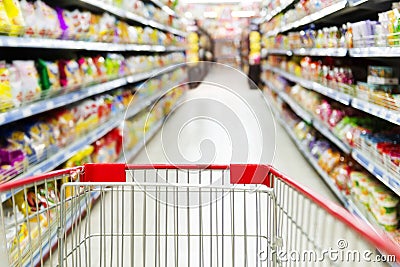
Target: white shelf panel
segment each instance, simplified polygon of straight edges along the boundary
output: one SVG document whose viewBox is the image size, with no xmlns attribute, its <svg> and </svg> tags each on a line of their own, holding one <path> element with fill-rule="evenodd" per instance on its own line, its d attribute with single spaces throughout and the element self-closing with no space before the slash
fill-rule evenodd
<svg viewBox="0 0 400 267">
<path fill-rule="evenodd" d="M 280 92 L 279 95 L 291 108 L 294 112 L 306 122 L 310 124 L 312 123 L 312 115 L 306 111 L 294 100 L 288 95 L 286 93 L 282 92 Z"/>
<path fill-rule="evenodd" d="M 349 53 L 351 57 L 400 57 L 400 47 L 363 47 L 361 48 L 353 48 L 349 50 Z"/>
<path fill-rule="evenodd" d="M 291 52 L 296 55 L 309 56 L 325 56 L 340 57 L 344 57 L 346 56 L 348 51 L 347 48 L 312 48 L 306 49 L 308 48 L 303 48 L 299 49 L 295 49 Z"/>
<path fill-rule="evenodd" d="M 400 112 L 392 110 L 390 110 L 381 106 L 370 103 L 366 101 L 355 98 L 351 101 L 351 106 L 355 108 L 383 119 L 398 125 L 400 125 Z"/>
</svg>

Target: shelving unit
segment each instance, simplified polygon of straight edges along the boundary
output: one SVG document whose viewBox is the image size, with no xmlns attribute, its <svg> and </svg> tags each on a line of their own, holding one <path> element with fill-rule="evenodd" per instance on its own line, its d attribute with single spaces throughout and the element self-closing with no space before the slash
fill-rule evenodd
<svg viewBox="0 0 400 267">
<path fill-rule="evenodd" d="M 91 86 L 82 88 L 81 90 L 52 98 L 31 103 L 24 106 L 1 113 L 0 114 L 0 126 L 2 125 L 44 112 L 76 102 L 80 100 L 124 86 L 128 84 L 137 82 L 151 78 L 174 70 L 180 66 L 178 65 L 159 68 L 148 72 L 136 74 Z"/>
<path fill-rule="evenodd" d="M 273 82 L 263 80 L 269 89 L 277 94 L 279 98 L 289 106 L 295 114 L 310 125 L 343 152 L 351 157 L 396 194 L 400 196 L 400 175 L 379 161 L 363 150 L 352 147 L 338 138 L 331 129 L 318 119 L 303 109 L 301 105 L 284 92 L 275 87 Z M 348 23 L 342 19 L 352 17 L 351 23 L 358 20 L 370 19 L 380 12 L 389 10 L 391 1 L 347 0 L 349 1 L 338 1 L 332 5 L 300 19 L 264 33 L 266 38 L 293 31 L 299 32 L 304 26 L 314 24 L 318 30 L 324 27 L 336 26 L 343 23 Z M 264 63 L 263 71 L 269 71 L 303 87 L 316 92 L 335 101 L 400 126 L 400 111 L 391 109 L 368 102 L 353 92 L 352 88 L 343 87 L 339 84 L 317 82 L 304 77 L 300 77 L 279 68 Z M 350 64 L 351 60 L 362 60 L 363 64 L 369 60 L 376 62 L 380 57 L 382 62 L 391 57 L 400 58 L 400 47 L 376 47 L 336 48 L 316 48 L 278 49 L 284 46 L 276 46 L 276 48 L 265 48 L 266 55 L 301 56 L 329 57 L 342 58 L 346 57 L 346 65 Z M 296 146 L 322 179 L 348 210 L 359 217 L 373 227 L 377 232 L 382 233 L 381 228 L 371 214 L 358 205 L 352 198 L 338 189 L 334 182 L 313 157 L 306 146 L 296 138 L 293 130 L 283 120 L 277 109 L 274 109 L 275 116 L 294 142 Z M 263 22 L 270 20 L 283 10 L 278 8 L 265 17 Z M 278 44 L 285 44 L 283 41 Z M 392 238 L 389 232 L 387 235 Z"/>
<path fill-rule="evenodd" d="M 163 10 L 168 14 L 172 16 L 177 16 L 176 12 L 168 6 L 162 3 L 161 1 L 157 0 L 151 0 L 152 4 L 153 3 L 159 7 Z"/>
<path fill-rule="evenodd" d="M 277 35 L 278 33 L 282 33 L 290 30 L 295 29 L 301 26 L 309 24 L 343 9 L 348 5 L 348 0 L 343 0 L 345 1 L 340 1 L 332 5 L 320 10 L 315 13 L 306 16 L 294 22 L 287 24 L 286 25 L 282 27 L 266 33 L 267 38 L 268 37 Z"/>
<path fill-rule="evenodd" d="M 304 87 L 308 89 L 313 90 L 334 100 L 346 105 L 350 105 L 355 108 L 388 121 L 395 124 L 400 125 L 400 113 L 386 108 L 357 98 L 320 84 L 315 82 L 310 81 L 296 76 L 278 68 L 272 67 L 267 65 L 263 67 L 264 70 L 268 70 L 273 72 L 291 81 L 299 84 Z"/>
<path fill-rule="evenodd" d="M 91 6 L 93 8 L 102 10 L 110 13 L 122 18 L 134 21 L 144 25 L 159 29 L 165 31 L 173 33 L 173 34 L 185 37 L 187 35 L 186 32 L 164 25 L 156 21 L 149 19 L 143 17 L 115 6 L 109 4 L 99 0 L 74 0 L 82 3 L 83 4 Z M 165 11 L 165 8 L 162 9 Z"/>
<path fill-rule="evenodd" d="M 106 12 L 132 25 L 148 26 L 167 33 L 174 38 L 174 42 L 149 41 L 150 43 L 113 43 L 56 39 L 33 37 L 0 36 L 0 46 L 4 48 L 7 62 L 19 58 L 17 53 L 21 52 L 21 60 L 36 60 L 40 58 L 53 62 L 62 58 L 66 60 L 98 56 L 104 58 L 105 53 L 120 53 L 126 59 L 126 55 L 151 55 L 160 53 L 183 52 L 187 49 L 184 44 L 176 43 L 184 39 L 175 36 L 186 37 L 187 35 L 185 31 L 172 27 L 170 23 L 161 23 L 150 17 L 146 18 L 100 0 L 59 0 L 51 4 L 87 10 L 97 14 Z M 167 65 L 153 64 L 161 67 L 153 67 L 147 71 L 124 76 L 120 74 L 111 80 L 81 85 L 79 88 L 60 90 L 60 94 L 50 97 L 42 95 L 40 100 L 23 104 L 12 109 L 3 110 L 0 114 L 0 126 L 7 129 L 9 123 L 23 124 L 26 118 L 41 114 L 51 119 L 51 112 L 58 108 L 73 105 L 83 100 L 90 99 L 97 95 L 106 94 L 116 89 L 149 79 L 156 78 L 180 68 L 185 68 L 183 61 L 182 64 Z M 65 147 L 56 149 L 46 154 L 35 164 L 29 160 L 29 167 L 25 167 L 20 175 L 10 178 L 19 183 L 26 182 L 28 177 L 54 170 L 74 156 L 84 148 L 94 143 L 122 124 L 126 120 L 134 117 L 155 103 L 173 88 L 187 81 L 186 69 L 183 76 L 178 79 L 171 77 L 169 84 L 161 83 L 166 86 L 148 96 L 136 97 L 127 110 L 117 112 L 108 110 L 112 115 L 94 127 L 85 128 L 85 133 L 81 133 L 72 143 L 68 143 Z M 42 260 L 47 258 L 52 250 L 57 246 L 58 230 L 49 216 L 48 221 L 52 223 L 43 228 L 45 237 L 39 248 L 31 244 L 31 237 L 24 239 L 34 251 L 21 251 L 25 255 L 20 266 L 36 266 L 41 264 Z M 162 127 L 165 117 L 162 119 L 152 124 L 146 134 L 146 139 L 142 139 L 130 150 L 125 152 L 129 161 L 142 150 L 144 146 Z M 8 200 L 26 188 L 33 189 L 44 185 L 40 184 L 17 187 L 9 192 L 0 192 L 1 208 L 8 206 Z M 87 203 L 83 201 L 75 214 L 67 213 L 67 224 L 65 229 L 68 233 L 79 218 L 85 216 Z M 148 0 L 170 16 L 175 16 L 169 19 L 179 19 L 175 11 L 158 0 Z M 92 194 L 90 201 L 92 206 L 100 196 L 98 192 Z M 119 73 L 130 73 L 134 70 L 126 71 L 121 68 Z M 104 76 L 112 77 L 107 71 L 101 72 Z M 14 224 L 16 229 L 25 220 Z M 125 158 L 121 157 L 117 160 L 125 163 Z M 106 67 L 105 63 L 95 68 Z M 54 205 L 54 213 L 59 211 Z M 4 220 L 0 227 L 5 227 Z M 30 219 L 24 217 L 27 223 Z M 116 73 L 115 69 L 109 72 Z M 46 187 L 49 181 L 45 181 Z M 114 63 L 111 58 L 110 62 Z"/>
<path fill-rule="evenodd" d="M 332 133 L 332 131 L 326 126 L 316 118 L 307 111 L 303 109 L 300 105 L 287 94 L 279 89 L 275 88 L 275 86 L 269 82 L 264 80 L 264 83 L 273 91 L 278 94 L 279 97 L 286 103 L 287 103 L 297 116 L 298 116 L 303 120 L 314 127 L 318 131 L 333 143 L 341 150 L 346 154 L 350 154 L 351 150 L 350 146 L 345 143 Z"/>
<path fill-rule="evenodd" d="M 177 51 L 183 51 L 186 49 L 183 47 L 169 46 L 160 45 L 142 44 L 124 44 L 112 43 L 98 42 L 78 41 L 68 40 L 54 39 L 40 38 L 22 37 L 0 36 L 0 46 L 3 47 L 34 48 L 41 49 L 55 49 L 78 50 L 98 51 L 119 52 L 133 51 L 142 52 L 154 52 Z"/>
<path fill-rule="evenodd" d="M 317 161 L 311 154 L 307 148 L 295 135 L 292 129 L 290 129 L 280 115 L 276 108 L 272 107 L 275 118 L 278 122 L 285 130 L 291 139 L 303 156 L 320 176 L 324 182 L 328 187 L 334 194 L 345 208 L 350 212 L 364 221 L 374 229 L 380 234 L 385 234 L 385 233 L 381 226 L 379 226 L 375 219 L 365 211 L 365 208 L 359 206 L 352 200 L 351 196 L 349 196 L 344 193 L 336 186 L 334 182 L 329 176 L 319 165 Z M 391 235 L 386 233 L 386 235 L 389 239 L 393 239 Z"/>
<path fill-rule="evenodd" d="M 155 94 L 144 99 L 137 99 L 136 103 L 127 111 L 116 115 L 108 119 L 107 122 L 102 124 L 86 135 L 80 138 L 70 145 L 60 150 L 55 154 L 38 164 L 29 168 L 25 172 L 14 178 L 16 180 L 48 172 L 54 169 L 80 151 L 84 147 L 93 143 L 105 135 L 113 129 L 121 125 L 124 120 L 134 117 L 136 115 L 159 99 L 173 87 L 182 83 L 187 78 L 185 77 L 184 79 L 166 86 L 166 88 L 160 91 Z M 3 194 L 1 200 L 3 202 L 11 197 L 11 194 Z M 19 192 L 15 189 L 15 193 Z"/>
</svg>

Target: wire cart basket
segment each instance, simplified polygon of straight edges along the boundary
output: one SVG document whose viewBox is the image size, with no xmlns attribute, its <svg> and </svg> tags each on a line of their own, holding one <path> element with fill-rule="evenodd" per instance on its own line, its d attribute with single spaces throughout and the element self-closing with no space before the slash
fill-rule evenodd
<svg viewBox="0 0 400 267">
<path fill-rule="evenodd" d="M 2 200 L 0 230 L 0 259 L 10 266 L 222 266 L 366 266 L 376 266 L 381 261 L 396 261 L 400 256 L 398 245 L 337 205 L 319 196 L 280 173 L 271 166 L 246 164 L 216 165 L 136 165 L 114 164 L 88 164 L 82 167 L 58 171 L 0 185 L 0 193 Z"/>
</svg>

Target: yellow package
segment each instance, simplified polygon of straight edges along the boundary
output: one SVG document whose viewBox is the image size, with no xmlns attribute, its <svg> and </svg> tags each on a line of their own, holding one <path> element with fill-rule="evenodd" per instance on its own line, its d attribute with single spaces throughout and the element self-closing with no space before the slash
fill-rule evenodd
<svg viewBox="0 0 400 267">
<path fill-rule="evenodd" d="M 13 107 L 13 103 L 12 90 L 10 82 L 10 74 L 8 68 L 4 65 L 5 66 L 0 66 L 0 111 L 2 112 Z"/>
<path fill-rule="evenodd" d="M 129 37 L 128 28 L 128 24 L 124 22 L 120 21 L 118 21 L 117 24 L 117 26 L 119 33 L 120 42 L 123 43 L 129 43 Z"/>
<path fill-rule="evenodd" d="M 2 0 L 0 0 L 0 33 L 9 33 L 11 27 L 11 23 L 7 15 L 6 9 L 5 8 L 4 1 Z"/>
<path fill-rule="evenodd" d="M 24 31 L 25 22 L 24 21 L 21 10 L 18 0 L 3 0 L 4 7 L 5 9 L 11 25 L 11 29 L 10 34 L 13 35 L 21 35 Z"/>
</svg>

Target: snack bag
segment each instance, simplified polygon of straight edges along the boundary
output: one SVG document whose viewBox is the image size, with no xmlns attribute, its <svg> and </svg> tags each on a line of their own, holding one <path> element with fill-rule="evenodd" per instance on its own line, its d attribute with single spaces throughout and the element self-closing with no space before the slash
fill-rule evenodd
<svg viewBox="0 0 400 267">
<path fill-rule="evenodd" d="M 74 26 L 72 16 L 72 12 L 65 10 L 61 8 L 57 7 L 56 9 L 57 15 L 62 33 L 61 38 L 64 39 L 74 39 Z"/>
<path fill-rule="evenodd" d="M 5 63 L 4 62 L 0 62 L 0 111 L 4 111 L 13 107 L 13 95 L 11 86 L 10 81 L 10 72 Z"/>
<path fill-rule="evenodd" d="M 38 32 L 40 36 L 43 36 L 51 38 L 59 38 L 62 34 L 62 32 L 58 18 L 57 12 L 53 9 L 40 0 L 37 0 L 34 5 L 35 7 L 36 18 L 38 23 Z"/>
<path fill-rule="evenodd" d="M 15 130 L 7 134 L 8 149 L 14 150 L 18 150 L 19 149 L 23 151 L 27 157 L 30 163 L 31 163 L 32 160 L 35 152 L 32 147 L 32 141 L 29 137 L 25 132 L 19 130 Z"/>
<path fill-rule="evenodd" d="M 100 39 L 99 41 L 106 42 L 113 42 L 114 32 L 113 28 L 114 29 L 116 21 L 116 18 L 112 16 L 107 13 L 106 13 L 100 18 L 98 26 L 98 31 Z"/>
<path fill-rule="evenodd" d="M 24 98 L 23 92 L 22 83 L 20 75 L 18 71 L 14 66 L 10 65 L 9 64 L 8 68 L 10 76 L 10 87 L 11 85 L 13 103 L 15 107 L 19 107 L 22 103 Z"/>
<path fill-rule="evenodd" d="M 28 101 L 27 102 L 36 100 L 40 98 L 41 93 L 41 89 L 39 85 L 39 76 L 35 67 L 35 65 L 34 61 L 28 61 L 16 60 L 12 62 L 12 63 L 18 71 L 21 79 L 24 98 L 24 101 Z"/>
<path fill-rule="evenodd" d="M 0 33 L 8 33 L 11 29 L 11 23 L 9 19 L 6 11 L 4 2 L 2 1 L 0 1 Z"/>
<path fill-rule="evenodd" d="M 38 21 L 36 15 L 35 8 L 33 4 L 24 0 L 20 1 L 21 12 L 23 17 L 26 25 L 25 26 L 25 36 L 34 36 L 39 33 L 38 32 Z"/>
<path fill-rule="evenodd" d="M 43 96 L 47 96 L 52 95 L 59 90 L 61 86 L 60 83 L 60 76 L 59 72 L 58 63 L 56 62 L 52 62 L 46 61 L 39 59 L 37 65 L 38 70 L 40 77 L 40 82 L 42 90 L 42 94 Z"/>
<path fill-rule="evenodd" d="M 100 56 L 93 58 L 93 61 L 96 66 L 97 72 L 99 79 L 103 80 L 107 78 L 106 76 L 107 74 L 107 69 L 105 65 L 105 61 L 104 57 Z"/>
<path fill-rule="evenodd" d="M 11 24 L 11 29 L 10 34 L 13 35 L 20 35 L 23 33 L 24 29 L 25 23 L 18 0 L 3 0 L 4 6 Z"/>
</svg>

